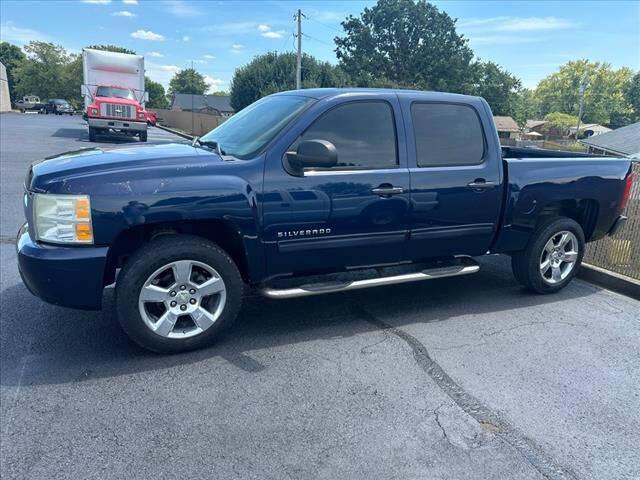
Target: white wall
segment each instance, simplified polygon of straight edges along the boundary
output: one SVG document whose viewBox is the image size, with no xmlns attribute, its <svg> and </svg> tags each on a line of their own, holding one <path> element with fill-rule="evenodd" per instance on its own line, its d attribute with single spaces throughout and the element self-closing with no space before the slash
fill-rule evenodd
<svg viewBox="0 0 640 480">
<path fill-rule="evenodd" d="M 9 93 L 8 83 L 6 69 L 4 65 L 0 62 L 0 112 L 5 112 L 11 110 L 11 101 Z"/>
</svg>

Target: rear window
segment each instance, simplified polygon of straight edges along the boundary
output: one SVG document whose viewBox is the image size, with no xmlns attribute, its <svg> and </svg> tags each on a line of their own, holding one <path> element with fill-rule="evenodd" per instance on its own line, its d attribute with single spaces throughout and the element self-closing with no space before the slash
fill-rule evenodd
<svg viewBox="0 0 640 480">
<path fill-rule="evenodd" d="M 484 136 L 480 120 L 474 109 L 465 105 L 437 103 L 414 103 L 411 109 L 416 148 L 417 166 L 423 167 L 478 165 L 483 162 L 485 147 Z"/>
</svg>

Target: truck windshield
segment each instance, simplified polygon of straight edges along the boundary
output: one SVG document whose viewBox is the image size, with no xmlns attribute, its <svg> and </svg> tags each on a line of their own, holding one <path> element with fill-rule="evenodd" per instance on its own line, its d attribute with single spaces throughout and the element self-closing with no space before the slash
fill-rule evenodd
<svg viewBox="0 0 640 480">
<path fill-rule="evenodd" d="M 113 97 L 127 99 L 132 100 L 136 100 L 132 90 L 123 88 L 111 87 L 100 86 L 97 88 L 96 95 L 98 97 Z"/>
<path fill-rule="evenodd" d="M 314 99 L 300 96 L 286 95 L 277 95 L 264 98 L 248 106 L 202 137 L 202 142 L 216 142 L 223 153 L 241 159 L 248 159 L 259 152 L 295 117 L 316 100 Z"/>
</svg>

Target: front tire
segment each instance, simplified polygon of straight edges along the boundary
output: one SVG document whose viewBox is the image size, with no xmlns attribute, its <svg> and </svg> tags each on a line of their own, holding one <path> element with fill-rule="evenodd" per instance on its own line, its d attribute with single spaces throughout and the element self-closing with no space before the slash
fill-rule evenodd
<svg viewBox="0 0 640 480">
<path fill-rule="evenodd" d="M 97 132 L 98 130 L 94 127 L 89 127 L 89 141 L 91 142 L 95 142 L 96 140 Z"/>
<path fill-rule="evenodd" d="M 512 254 L 512 268 L 514 275 L 519 282 L 532 291 L 543 294 L 554 293 L 567 286 L 577 273 L 583 258 L 585 249 L 585 240 L 584 233 L 580 225 L 570 218 L 560 217 L 546 222 L 539 226 L 533 234 L 525 251 Z"/>
<path fill-rule="evenodd" d="M 139 133 L 139 138 L 141 142 L 147 142 L 147 131 L 146 131 Z"/>
<path fill-rule="evenodd" d="M 116 308 L 119 321 L 129 337 L 144 348 L 161 353 L 178 353 L 203 347 L 212 343 L 223 329 L 231 325 L 238 315 L 242 302 L 244 284 L 236 265 L 229 255 L 215 244 L 203 238 L 184 235 L 166 235 L 152 241 L 133 255 L 128 261 L 120 273 L 116 287 Z"/>
</svg>

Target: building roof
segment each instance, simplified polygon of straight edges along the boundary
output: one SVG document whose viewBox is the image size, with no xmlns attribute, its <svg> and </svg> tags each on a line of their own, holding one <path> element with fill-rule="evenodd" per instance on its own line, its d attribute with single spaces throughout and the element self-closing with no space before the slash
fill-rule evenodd
<svg viewBox="0 0 640 480">
<path fill-rule="evenodd" d="M 547 121 L 543 120 L 527 120 L 526 123 L 526 127 L 527 129 L 531 129 L 536 128 L 543 125 L 547 123 Z"/>
<path fill-rule="evenodd" d="M 173 97 L 172 108 L 178 108 L 182 110 L 199 110 L 214 109 L 223 112 L 232 112 L 234 111 L 230 104 L 230 96 L 206 95 L 196 95 L 176 93 Z"/>
<path fill-rule="evenodd" d="M 599 124 L 581 124 L 580 127 L 580 132 L 583 132 L 588 130 L 599 133 L 600 134 L 608 132 L 613 130 L 609 128 Z M 576 127 L 571 127 L 570 126 L 569 131 L 575 133 Z"/>
<path fill-rule="evenodd" d="M 494 116 L 494 122 L 498 131 L 519 132 L 519 129 L 517 124 L 512 117 L 508 116 Z"/>
<path fill-rule="evenodd" d="M 586 145 L 619 155 L 634 156 L 640 154 L 640 121 L 633 124 L 595 136 L 585 139 L 579 141 Z"/>
</svg>

